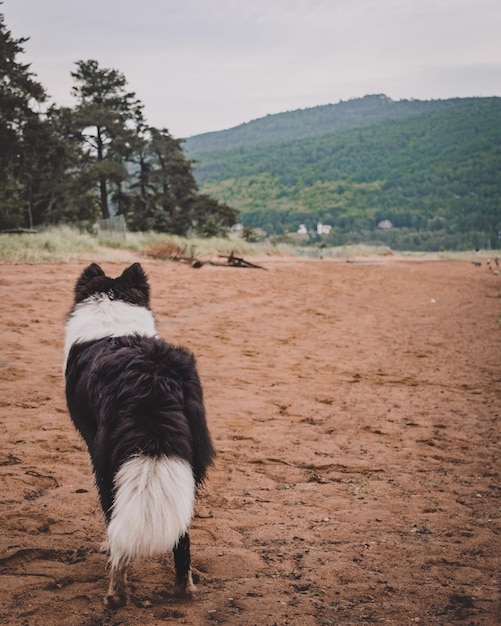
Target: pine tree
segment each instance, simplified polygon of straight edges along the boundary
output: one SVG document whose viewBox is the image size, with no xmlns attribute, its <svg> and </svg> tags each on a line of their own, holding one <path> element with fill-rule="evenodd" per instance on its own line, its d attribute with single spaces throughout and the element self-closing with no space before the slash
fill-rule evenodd
<svg viewBox="0 0 501 626">
<path fill-rule="evenodd" d="M 127 82 L 124 75 L 117 70 L 101 68 L 96 60 L 76 62 L 77 69 L 70 74 L 76 83 L 71 92 L 77 99 L 77 105 L 74 111 L 74 124 L 79 130 L 86 157 L 85 168 L 85 176 L 97 186 L 102 216 L 105 219 L 110 217 L 109 199 L 113 184 L 120 193 L 122 183 L 128 176 L 124 163 L 130 154 L 136 134 L 133 123 L 137 112 L 142 106 L 133 92 L 127 90 Z"/>
<path fill-rule="evenodd" d="M 40 124 L 40 118 L 34 107 L 47 99 L 43 86 L 35 80 L 34 75 L 29 69 L 31 65 L 21 63 L 17 57 L 24 52 L 23 45 L 29 39 L 25 38 L 14 39 L 4 21 L 4 16 L 0 13 L 0 184 L 0 228 L 13 228 L 30 225 L 29 206 L 23 193 L 23 177 L 26 173 L 27 162 L 26 157 L 26 144 L 30 143 L 27 136 Z"/>
</svg>

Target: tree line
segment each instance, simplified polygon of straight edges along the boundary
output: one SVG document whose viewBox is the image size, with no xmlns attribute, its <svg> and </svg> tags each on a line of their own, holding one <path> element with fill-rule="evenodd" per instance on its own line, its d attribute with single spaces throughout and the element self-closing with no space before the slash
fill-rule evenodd
<svg viewBox="0 0 501 626">
<path fill-rule="evenodd" d="M 77 61 L 71 75 L 73 81 L 72 94 L 75 100 L 74 107 L 59 107 L 50 102 L 46 90 L 30 70 L 30 65 L 19 61 L 26 38 L 14 38 L 5 23 L 4 16 L 0 13 L 0 230 L 10 230 L 62 223 L 82 222 L 90 225 L 98 219 L 122 214 L 132 230 L 153 230 L 181 235 L 192 232 L 201 236 L 223 235 L 236 222 L 238 210 L 200 191 L 192 170 L 192 163 L 184 154 L 181 140 L 173 137 L 166 128 L 159 129 L 148 124 L 144 115 L 144 106 L 135 93 L 129 90 L 126 78 L 119 70 L 101 67 L 94 59 Z"/>
</svg>

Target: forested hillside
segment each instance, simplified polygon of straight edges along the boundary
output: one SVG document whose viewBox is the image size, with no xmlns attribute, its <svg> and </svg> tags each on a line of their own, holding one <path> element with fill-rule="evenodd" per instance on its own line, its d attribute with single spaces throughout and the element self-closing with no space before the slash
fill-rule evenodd
<svg viewBox="0 0 501 626">
<path fill-rule="evenodd" d="M 397 248 L 434 250 L 439 248 L 499 247 L 501 226 L 501 98 L 476 98 L 426 102 L 414 101 L 394 102 L 383 96 L 370 96 L 358 100 L 271 116 L 225 131 L 189 138 L 185 144 L 186 155 L 195 160 L 194 174 L 203 191 L 240 210 L 240 222 L 260 228 L 272 235 L 297 232 L 301 223 L 314 232 L 318 222 L 332 226 L 329 234 L 321 237 L 325 243 L 339 245 L 349 240 L 385 243 Z M 319 238 L 310 234 L 309 241 L 316 242 Z"/>
</svg>

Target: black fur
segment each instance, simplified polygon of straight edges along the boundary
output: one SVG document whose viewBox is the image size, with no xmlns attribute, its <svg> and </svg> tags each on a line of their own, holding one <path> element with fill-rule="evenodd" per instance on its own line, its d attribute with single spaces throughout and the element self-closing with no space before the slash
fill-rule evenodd
<svg viewBox="0 0 501 626">
<path fill-rule="evenodd" d="M 112 500 L 112 481 L 119 467 L 125 460 L 138 453 L 154 456 L 164 455 L 181 457 L 191 463 L 196 483 L 202 483 L 214 455 L 205 419 L 202 390 L 192 354 L 182 348 L 176 348 L 159 339 L 136 336 L 109 338 L 74 345 L 70 351 L 66 376 L 66 391 L 68 407 L 74 424 L 86 441 L 92 461 L 104 513 L 108 518 Z"/>
<path fill-rule="evenodd" d="M 206 422 L 202 389 L 193 355 L 184 348 L 175 347 L 156 337 L 136 335 L 110 337 L 74 344 L 69 352 L 66 370 L 66 396 L 71 419 L 87 444 L 92 463 L 102 508 L 108 523 L 110 519 L 114 494 L 113 479 L 121 465 L 128 459 L 136 455 L 178 457 L 191 464 L 196 486 L 204 481 L 208 467 L 213 461 L 215 454 Z M 117 299 L 143 307 L 149 307 L 149 285 L 141 266 L 137 263 L 126 269 L 118 279 L 108 278 L 97 264 L 91 264 L 80 276 L 75 289 L 75 306 L 95 295 L 106 294 L 109 299 Z M 179 580 L 186 578 L 189 567 L 189 537 L 186 533 L 175 553 Z"/>
</svg>

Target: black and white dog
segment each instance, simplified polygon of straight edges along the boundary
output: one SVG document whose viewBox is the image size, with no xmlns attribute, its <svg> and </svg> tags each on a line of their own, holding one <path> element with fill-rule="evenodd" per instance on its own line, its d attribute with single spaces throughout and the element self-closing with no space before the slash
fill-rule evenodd
<svg viewBox="0 0 501 626">
<path fill-rule="evenodd" d="M 172 346 L 157 337 L 155 321 L 149 306 L 149 283 L 140 263 L 134 263 L 115 279 L 107 277 L 98 264 L 92 264 L 84 270 L 76 284 L 74 304 L 66 324 L 65 353 L 66 395 L 72 421 L 87 443 L 100 499 L 107 525 L 107 549 L 110 560 L 110 586 L 104 601 L 109 608 L 118 608 L 126 603 L 126 567 L 132 559 L 149 557 L 173 550 L 176 573 L 176 593 L 189 596 L 194 589 L 191 573 L 189 530 L 197 488 L 203 481 L 215 455 L 206 422 L 202 390 L 193 355 L 185 349 Z"/>
</svg>

